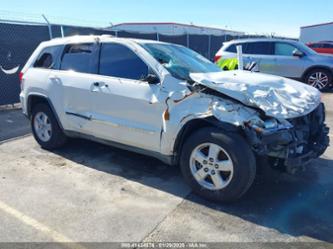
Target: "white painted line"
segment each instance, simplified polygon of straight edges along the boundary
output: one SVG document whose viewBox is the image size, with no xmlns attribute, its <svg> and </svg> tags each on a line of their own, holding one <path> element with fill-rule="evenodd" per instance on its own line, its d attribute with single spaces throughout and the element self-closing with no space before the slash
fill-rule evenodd
<svg viewBox="0 0 333 249">
<path fill-rule="evenodd" d="M 79 243 L 74 243 L 72 240 L 47 226 L 28 216 L 13 208 L 1 201 L 0 202 L 0 210 L 1 210 L 15 218 L 19 220 L 23 223 L 30 226 L 52 238 L 54 242 L 62 243 L 64 242 L 63 246 L 64 246 L 71 249 L 87 249 L 81 245 L 77 244 Z"/>
</svg>

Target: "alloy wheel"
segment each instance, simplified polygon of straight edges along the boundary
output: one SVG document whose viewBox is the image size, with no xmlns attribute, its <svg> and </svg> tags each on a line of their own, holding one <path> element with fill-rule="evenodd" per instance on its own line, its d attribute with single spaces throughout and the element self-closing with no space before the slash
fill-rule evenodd
<svg viewBox="0 0 333 249">
<path fill-rule="evenodd" d="M 34 126 L 35 132 L 39 139 L 44 142 L 48 142 L 51 138 L 52 134 L 52 126 L 48 117 L 44 112 L 39 112 L 35 115 L 34 120 Z"/>
<path fill-rule="evenodd" d="M 314 72 L 313 75 L 312 73 L 308 79 L 308 84 L 320 90 L 324 89 L 328 84 L 329 83 L 329 79 L 328 75 L 323 72 Z"/>
<path fill-rule="evenodd" d="M 230 182 L 233 176 L 234 168 L 231 158 L 227 152 L 223 148 L 216 144 L 212 143 L 204 143 L 196 147 L 192 152 L 190 158 L 190 166 L 191 172 L 195 180 L 203 187 L 210 190 L 220 190 L 226 187 Z"/>
</svg>

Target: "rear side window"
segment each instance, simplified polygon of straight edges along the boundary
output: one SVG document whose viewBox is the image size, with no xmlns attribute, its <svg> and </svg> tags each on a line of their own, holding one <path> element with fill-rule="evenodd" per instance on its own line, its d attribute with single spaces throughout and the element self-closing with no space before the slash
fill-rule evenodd
<svg viewBox="0 0 333 249">
<path fill-rule="evenodd" d="M 127 47 L 123 45 L 114 43 L 104 43 L 101 48 L 100 59 L 99 74 L 109 76 L 130 79 L 139 80 L 147 76 L 148 72 L 148 66 L 143 62 L 141 58 L 137 56 L 134 52 Z"/>
<path fill-rule="evenodd" d="M 297 49 L 296 47 L 290 44 L 286 43 L 282 43 L 278 42 L 279 43 L 275 43 L 275 55 L 286 56 L 293 56 L 293 52 Z"/>
<path fill-rule="evenodd" d="M 245 43 L 242 48 L 243 48 L 243 53 L 245 54 L 249 54 L 266 55 L 272 55 L 273 53 L 273 49 L 272 42 L 254 42 L 250 43 Z"/>
<path fill-rule="evenodd" d="M 58 62 L 59 56 L 62 50 L 62 46 L 51 46 L 53 47 L 48 47 L 42 50 L 42 51 L 37 59 L 34 64 L 34 67 L 37 68 L 53 69 L 57 69 L 59 67 L 59 63 Z"/>
<path fill-rule="evenodd" d="M 95 66 L 94 68 L 95 62 L 96 46 L 92 43 L 88 43 L 90 44 L 77 44 L 67 45 L 65 48 L 64 53 L 62 57 L 62 60 L 60 69 L 63 70 L 71 70 L 76 72 L 87 73 L 96 73 Z"/>
</svg>

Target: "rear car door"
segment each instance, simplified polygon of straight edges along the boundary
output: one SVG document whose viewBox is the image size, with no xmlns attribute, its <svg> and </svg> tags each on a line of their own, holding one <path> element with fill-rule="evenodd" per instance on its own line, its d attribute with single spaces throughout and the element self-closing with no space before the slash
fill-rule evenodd
<svg viewBox="0 0 333 249">
<path fill-rule="evenodd" d="M 133 49 L 124 44 L 111 42 L 113 43 L 102 43 L 100 50 L 99 72 L 94 78 L 94 82 L 91 89 L 93 106 L 92 111 L 92 120 L 94 128 L 93 132 L 95 136 L 120 143 L 149 150 L 159 151 L 160 141 L 160 134 L 162 123 L 162 113 L 166 109 L 165 98 L 160 92 L 161 83 L 150 84 L 143 79 L 149 74 L 156 74 L 148 66 L 141 57 L 136 54 Z"/>
<path fill-rule="evenodd" d="M 303 74 L 305 69 L 306 59 L 305 57 L 301 57 L 295 56 L 293 54 L 295 50 L 298 50 L 298 48 L 292 44 L 285 42 L 275 42 L 274 45 L 275 64 L 273 74 L 285 77 L 294 78 L 300 78 Z"/>
<path fill-rule="evenodd" d="M 51 72 L 49 76 L 50 79 L 59 89 L 53 93 L 58 95 L 58 103 L 61 103 L 63 107 L 62 115 L 63 125 L 66 130 L 71 130 L 87 134 L 91 134 L 91 110 L 92 106 L 91 91 L 91 84 L 94 80 L 93 74 L 97 72 L 98 54 L 98 45 L 95 43 L 83 43 L 79 44 L 70 44 L 65 46 L 62 56 L 59 70 Z"/>
<path fill-rule="evenodd" d="M 254 62 L 256 63 L 255 71 L 258 71 L 262 73 L 266 73 L 271 74 L 274 64 L 273 47 L 272 42 L 268 42 L 265 41 L 261 42 L 249 42 L 244 44 L 242 48 L 244 55 L 244 65 L 250 64 Z"/>
</svg>

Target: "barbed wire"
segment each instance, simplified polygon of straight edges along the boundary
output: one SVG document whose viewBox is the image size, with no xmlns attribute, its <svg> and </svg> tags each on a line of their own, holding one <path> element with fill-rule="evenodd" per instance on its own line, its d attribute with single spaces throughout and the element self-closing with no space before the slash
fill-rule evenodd
<svg viewBox="0 0 333 249">
<path fill-rule="evenodd" d="M 31 13 L 23 12 L 8 10 L 0 10 L 0 21 L 5 22 L 18 23 L 41 24 L 47 25 L 47 23 L 43 16 L 44 15 L 49 22 L 53 25 L 64 25 L 82 27 L 86 27 L 102 29 L 106 29 L 112 27 L 112 22 L 109 20 L 104 21 L 98 20 L 93 20 L 77 18 L 59 16 L 55 15 L 49 15 L 41 13 Z M 254 33 L 244 32 L 243 36 L 264 37 L 268 37 L 273 38 L 271 37 L 282 38 L 288 38 L 275 33 L 260 33 L 258 32 Z M 130 31 L 136 33 L 140 33 L 145 34 L 150 32 L 143 32 L 135 31 L 137 32 Z"/>
<path fill-rule="evenodd" d="M 93 20 L 76 18 L 63 17 L 63 16 L 48 15 L 41 13 L 29 13 L 13 11 L 4 10 L 0 10 L 0 20 L 2 21 L 17 22 L 40 23 L 46 23 L 45 19 L 43 18 L 43 14 L 51 24 L 60 25 L 82 26 L 89 27 L 104 28 L 110 26 L 111 26 L 110 22 L 97 20 Z"/>
</svg>

